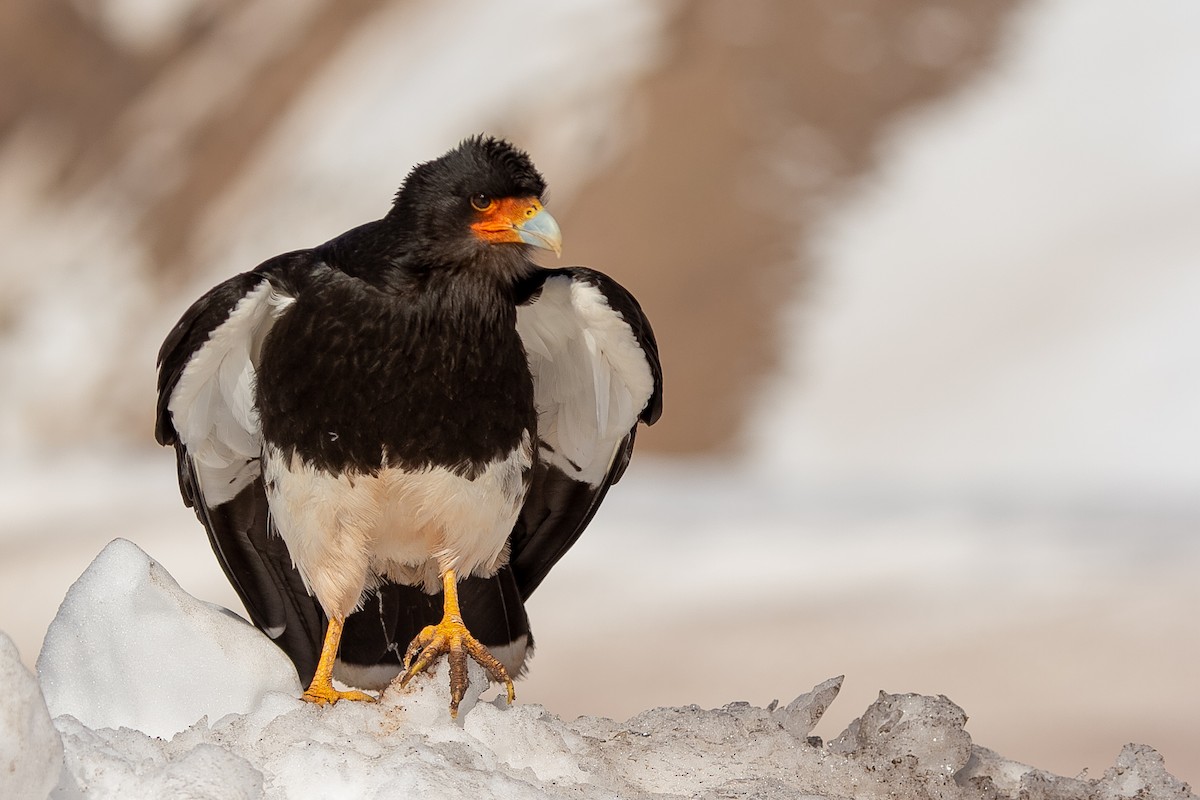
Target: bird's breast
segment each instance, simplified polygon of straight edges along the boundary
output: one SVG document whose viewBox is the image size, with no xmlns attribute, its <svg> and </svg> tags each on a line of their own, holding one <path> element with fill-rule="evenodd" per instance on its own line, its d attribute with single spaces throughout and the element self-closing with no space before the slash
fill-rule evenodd
<svg viewBox="0 0 1200 800">
<path fill-rule="evenodd" d="M 512 322 L 502 314 L 416 309 L 375 296 L 345 298 L 335 295 L 314 300 L 303 298 L 278 322 L 263 346 L 256 388 L 256 400 L 265 443 L 334 474 L 345 471 L 371 472 L 388 466 L 409 469 L 440 467 L 470 477 L 514 451 L 536 428 L 532 381 L 524 348 Z"/>
</svg>

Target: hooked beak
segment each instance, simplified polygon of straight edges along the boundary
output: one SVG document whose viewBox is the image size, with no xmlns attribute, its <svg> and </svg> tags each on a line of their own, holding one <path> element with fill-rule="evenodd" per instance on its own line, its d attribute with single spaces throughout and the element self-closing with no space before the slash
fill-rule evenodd
<svg viewBox="0 0 1200 800">
<path fill-rule="evenodd" d="M 560 256 L 562 249 L 562 236 L 557 222 L 537 198 L 507 198 L 496 201 L 486 208 L 480 210 L 480 218 L 472 224 L 472 228 L 478 237 L 490 243 L 517 242 L 549 250 Z"/>
<path fill-rule="evenodd" d="M 561 256 L 562 248 L 562 236 L 558 223 L 550 213 L 539 205 L 539 209 L 530 217 L 516 225 L 518 237 L 522 242 L 537 247 L 552 250 L 556 256 Z"/>
</svg>

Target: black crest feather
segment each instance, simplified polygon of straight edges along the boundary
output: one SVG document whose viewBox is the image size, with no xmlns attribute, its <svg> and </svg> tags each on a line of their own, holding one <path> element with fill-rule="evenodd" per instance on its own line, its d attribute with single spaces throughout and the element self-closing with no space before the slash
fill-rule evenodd
<svg viewBox="0 0 1200 800">
<path fill-rule="evenodd" d="M 407 208 L 419 197 L 427 195 L 432 191 L 444 194 L 483 193 L 496 197 L 532 197 L 543 198 L 546 188 L 545 181 L 526 152 L 501 138 L 480 134 L 468 138 L 439 158 L 416 165 L 409 173 L 395 197 L 395 209 Z"/>
</svg>

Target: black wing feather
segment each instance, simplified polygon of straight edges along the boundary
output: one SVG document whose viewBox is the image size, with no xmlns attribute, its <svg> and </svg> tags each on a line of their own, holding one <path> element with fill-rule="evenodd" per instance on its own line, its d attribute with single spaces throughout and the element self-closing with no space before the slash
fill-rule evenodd
<svg viewBox="0 0 1200 800">
<path fill-rule="evenodd" d="M 212 509 L 202 502 L 195 505 L 196 513 L 208 532 L 210 543 L 224 572 L 245 606 L 252 622 L 264 632 L 268 632 L 291 659 L 301 680 L 305 685 L 311 680 L 316 668 L 327 619 L 318 602 L 307 591 L 282 538 L 273 532 L 262 478 L 252 482 L 233 499 Z"/>
<path fill-rule="evenodd" d="M 274 534 L 262 478 L 256 479 L 230 501 L 212 507 L 206 502 L 187 449 L 175 428 L 167 405 L 187 365 L 233 311 L 239 302 L 266 278 L 284 283 L 286 279 L 279 267 L 302 265 L 306 259 L 302 252 L 279 257 L 251 272 L 243 273 L 218 285 L 197 300 L 169 333 L 158 355 L 158 392 L 156 438 L 160 444 L 175 446 L 180 489 L 185 505 L 192 507 L 207 533 L 218 562 L 246 608 L 252 622 L 261 629 L 275 635 L 275 641 L 293 661 L 301 680 L 307 683 L 313 676 L 327 620 L 316 599 L 309 595 L 281 537 Z"/>
<path fill-rule="evenodd" d="M 510 548 L 510 561 L 523 599 L 527 599 L 540 584 L 550 570 L 579 538 L 593 518 L 611 485 L 615 484 L 629 462 L 636 430 L 632 430 L 626 438 L 603 481 L 595 486 L 571 477 L 552 465 L 540 461 L 534 467 L 529 494 L 513 531 Z"/>
<path fill-rule="evenodd" d="M 599 483 L 593 484 L 577 479 L 541 459 L 535 466 L 528 495 L 510 540 L 510 560 L 522 597 L 527 599 L 555 565 L 578 539 L 590 523 L 611 486 L 620 481 L 631 458 L 637 427 L 636 422 L 617 448 L 607 472 Z M 615 280 L 601 272 L 583 267 L 572 267 L 553 270 L 543 270 L 539 276 L 540 284 L 552 277 L 561 275 L 597 287 L 612 310 L 621 316 L 633 333 L 653 377 L 653 391 L 637 418 L 648 425 L 658 421 L 662 411 L 662 375 L 657 343 L 651 324 L 634 296 Z M 535 289 L 529 294 L 535 300 L 539 289 Z"/>
</svg>

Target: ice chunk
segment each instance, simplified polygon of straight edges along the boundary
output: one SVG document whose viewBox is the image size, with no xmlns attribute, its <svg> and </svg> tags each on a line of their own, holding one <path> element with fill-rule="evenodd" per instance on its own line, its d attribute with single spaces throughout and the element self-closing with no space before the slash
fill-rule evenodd
<svg viewBox="0 0 1200 800">
<path fill-rule="evenodd" d="M 1167 772 L 1162 756 L 1154 749 L 1145 745 L 1132 743 L 1126 745 L 1119 754 L 1115 765 L 1107 770 L 1098 782 L 1097 800 L 1123 800 L 1127 798 L 1145 798 L 1149 800 L 1185 800 L 1191 796 L 1189 785 L 1179 780 Z"/>
<path fill-rule="evenodd" d="M 63 747 L 60 736 L 54 727 L 44 699 L 34 677 L 23 665 L 15 646 L 7 635 L 0 631 L 0 798 L 25 798 L 37 800 L 47 797 L 59 780 L 63 759 Z"/>
<path fill-rule="evenodd" d="M 845 676 L 837 676 L 817 685 L 810 691 L 799 696 L 785 707 L 773 711 L 774 715 L 791 735 L 800 740 L 805 740 L 824 714 L 839 692 Z"/>
<path fill-rule="evenodd" d="M 915 759 L 915 771 L 952 776 L 966 765 L 972 753 L 972 742 L 964 728 L 967 718 L 962 709 L 944 696 L 932 697 L 915 694 L 888 694 L 881 691 L 878 699 L 836 739 L 829 744 L 829 750 L 834 753 L 854 755 L 857 759 L 883 767 L 907 759 Z"/>
<path fill-rule="evenodd" d="M 1039 800 L 1073 800 L 1079 798 L 1096 799 L 1095 784 L 1081 779 L 1057 776 L 1025 764 L 1008 759 L 989 749 L 976 745 L 966 766 L 955 776 L 958 784 L 985 797 L 1039 798 Z"/>
<path fill-rule="evenodd" d="M 974 746 L 968 762 L 956 775 L 956 779 L 960 785 L 975 787 L 982 791 L 993 789 L 1002 796 L 1015 796 L 1021 791 L 1022 781 L 1026 775 L 1037 770 L 1028 765 L 1008 759 L 985 747 Z"/>
<path fill-rule="evenodd" d="M 36 667 L 51 715 L 70 714 L 91 728 L 124 726 L 166 738 L 206 715 L 213 720 L 226 714 L 253 710 L 272 691 L 298 697 L 302 689 L 293 666 L 280 649 L 248 623 L 225 609 L 203 602 L 186 593 L 163 568 L 132 543 L 118 538 L 103 550 L 69 590 L 47 633 Z"/>
</svg>

